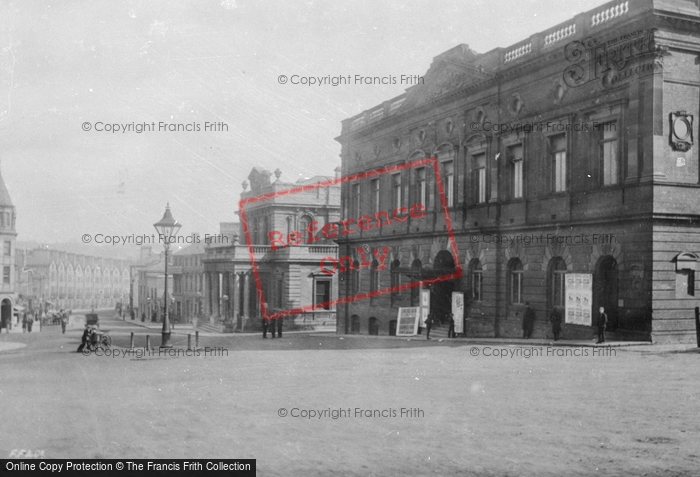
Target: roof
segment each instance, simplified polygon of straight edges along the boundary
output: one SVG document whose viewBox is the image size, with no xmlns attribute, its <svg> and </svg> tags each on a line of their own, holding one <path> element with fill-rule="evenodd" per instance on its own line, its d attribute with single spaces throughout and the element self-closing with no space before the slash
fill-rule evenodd
<svg viewBox="0 0 700 477">
<path fill-rule="evenodd" d="M 3 179 L 0 172 L 0 206 L 6 206 L 13 207 L 13 204 Z"/>
</svg>

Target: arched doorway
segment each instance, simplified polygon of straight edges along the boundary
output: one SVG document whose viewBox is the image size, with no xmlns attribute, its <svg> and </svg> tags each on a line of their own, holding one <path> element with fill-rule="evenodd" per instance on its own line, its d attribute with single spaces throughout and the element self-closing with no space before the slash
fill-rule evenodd
<svg viewBox="0 0 700 477">
<path fill-rule="evenodd" d="M 11 325 L 13 308 L 11 300 L 7 299 L 2 299 L 2 303 L 0 306 L 0 328 L 5 328 L 9 331 Z"/>
<path fill-rule="evenodd" d="M 607 255 L 599 258 L 593 278 L 593 319 L 594 325 L 598 314 L 599 307 L 603 306 L 608 317 L 608 329 L 613 330 L 617 329 L 619 316 L 618 309 L 618 264 L 614 257 Z"/>
<path fill-rule="evenodd" d="M 430 285 L 431 296 L 430 299 L 430 312 L 439 319 L 441 324 L 446 323 L 451 310 L 451 306 L 452 293 L 455 289 L 455 284 L 454 280 L 436 282 Z M 439 252 L 436 256 L 433 267 L 433 272 L 436 277 L 447 275 L 455 272 L 455 266 L 453 256 L 449 251 L 445 250 Z"/>
</svg>

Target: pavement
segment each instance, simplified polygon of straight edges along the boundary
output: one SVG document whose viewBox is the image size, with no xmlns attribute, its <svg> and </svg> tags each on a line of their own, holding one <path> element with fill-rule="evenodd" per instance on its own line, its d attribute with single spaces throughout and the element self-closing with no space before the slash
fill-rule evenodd
<svg viewBox="0 0 700 477">
<path fill-rule="evenodd" d="M 482 345 L 494 344 L 503 345 L 526 346 L 559 346 L 582 347 L 620 347 L 643 346 L 653 345 L 653 342 L 641 341 L 609 341 L 599 344 L 594 340 L 563 340 L 534 339 L 504 338 L 486 337 L 482 338 L 476 337 L 434 338 L 428 340 L 423 336 L 419 335 L 409 336 L 395 336 L 375 335 L 353 334 L 336 335 L 344 338 L 355 339 L 359 338 L 366 339 L 387 339 L 411 341 L 425 341 L 448 342 Z"/>
</svg>

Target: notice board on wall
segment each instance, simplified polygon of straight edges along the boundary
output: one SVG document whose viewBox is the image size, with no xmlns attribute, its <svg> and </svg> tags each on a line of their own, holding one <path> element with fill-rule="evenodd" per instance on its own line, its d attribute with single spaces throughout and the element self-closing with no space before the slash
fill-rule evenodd
<svg viewBox="0 0 700 477">
<path fill-rule="evenodd" d="M 569 273 L 565 275 L 565 323 L 590 326 L 592 322 L 592 274 Z"/>
</svg>

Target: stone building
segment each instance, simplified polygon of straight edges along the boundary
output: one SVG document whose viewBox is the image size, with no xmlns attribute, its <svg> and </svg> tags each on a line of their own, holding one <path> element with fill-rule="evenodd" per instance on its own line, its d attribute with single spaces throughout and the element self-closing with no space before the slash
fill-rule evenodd
<svg viewBox="0 0 700 477">
<path fill-rule="evenodd" d="M 251 238 L 251 247 L 246 243 L 245 232 L 233 236 L 231 241 L 212 240 L 206 245 L 204 262 L 204 310 L 211 323 L 232 330 L 244 330 L 259 329 L 262 322 L 260 295 L 266 301 L 268 313 L 276 313 L 323 304 L 336 298 L 337 276 L 320 273 L 320 261 L 325 257 L 337 257 L 337 245 L 332 241 L 305 233 L 299 244 L 276 248 L 270 241 L 270 234 L 286 236 L 293 231 L 306 231 L 313 222 L 319 231 L 325 224 L 338 221 L 340 217 L 340 185 L 317 188 L 312 187 L 294 193 L 280 194 L 291 189 L 299 189 L 331 178 L 319 176 L 293 181 L 283 179 L 280 169 L 275 171 L 275 181 L 271 180 L 272 172 L 255 167 L 249 175 L 250 189 L 245 181 L 241 200 L 268 195 L 268 199 L 249 203 L 244 209 L 245 219 Z M 297 326 L 309 329 L 336 329 L 336 306 L 320 306 L 313 309 L 285 316 L 286 327 Z M 251 251 L 257 264 L 261 287 L 256 286 Z"/>
<path fill-rule="evenodd" d="M 343 176 L 405 164 L 417 159 L 436 158 L 437 167 L 407 167 L 342 183 L 343 219 L 419 204 L 425 208 L 425 214 L 339 237 L 339 253 L 354 255 L 356 263 L 362 263 L 361 246 L 388 250 L 387 268 L 372 266 L 348 269 L 341 279 L 340 298 L 411 282 L 430 290 L 431 311 L 444 319 L 453 291 L 465 292 L 464 326 L 467 336 L 520 337 L 523 310 L 528 300 L 536 313 L 535 336 L 551 336 L 548 318 L 553 309 L 568 311 L 568 300 L 583 300 L 583 323 L 566 317 L 564 337 L 590 338 L 599 305 L 605 307 L 610 317 L 609 331 L 618 339 L 642 339 L 664 342 L 695 339 L 693 308 L 700 305 L 695 277 L 700 251 L 700 174 L 697 143 L 700 96 L 700 14 L 697 0 L 612 1 L 512 45 L 480 54 L 461 44 L 435 57 L 423 80 L 400 95 L 343 122 L 340 137 Z M 392 333 L 399 306 L 417 306 L 419 290 L 415 288 L 350 302 L 341 307 L 339 332 Z M 571 294 L 578 277 L 590 277 L 589 297 Z M 431 278 L 461 270 L 460 279 L 430 282 Z M 455 249 L 447 237 L 453 229 Z"/>
<path fill-rule="evenodd" d="M 0 328 L 7 328 L 17 324 L 17 318 L 14 314 L 15 308 L 17 304 L 15 262 L 15 240 L 17 235 L 15 227 L 16 217 L 16 211 L 1 175 L 0 178 L 0 241 L 2 244 L 2 269 L 3 277 L 0 286 Z"/>
<path fill-rule="evenodd" d="M 104 308 L 114 308 L 117 303 L 128 304 L 130 289 L 130 262 L 126 260 L 102 257 L 53 249 L 49 245 L 19 250 L 16 257 L 17 267 L 18 292 L 22 295 L 28 307 L 33 311 L 42 312 L 48 310 L 86 310 Z"/>
</svg>

